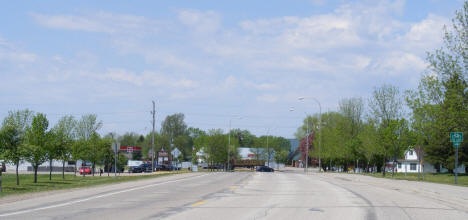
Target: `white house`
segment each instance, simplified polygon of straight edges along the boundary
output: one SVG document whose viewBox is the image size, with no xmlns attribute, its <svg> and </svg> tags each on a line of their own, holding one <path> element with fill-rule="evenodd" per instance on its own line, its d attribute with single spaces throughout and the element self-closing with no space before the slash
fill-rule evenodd
<svg viewBox="0 0 468 220">
<path fill-rule="evenodd" d="M 416 172 L 436 173 L 439 169 L 441 173 L 445 173 L 449 171 L 445 168 L 441 167 L 440 166 L 438 170 L 433 164 L 426 162 L 425 162 L 423 157 L 421 157 L 421 162 L 419 161 L 419 157 L 418 152 L 413 148 L 411 148 L 406 151 L 405 152 L 405 157 L 406 158 L 397 160 L 396 172 L 406 173 L 418 173 Z M 457 168 L 458 173 L 465 173 L 465 167 L 462 163 L 460 166 L 459 164 L 458 169 Z"/>
</svg>

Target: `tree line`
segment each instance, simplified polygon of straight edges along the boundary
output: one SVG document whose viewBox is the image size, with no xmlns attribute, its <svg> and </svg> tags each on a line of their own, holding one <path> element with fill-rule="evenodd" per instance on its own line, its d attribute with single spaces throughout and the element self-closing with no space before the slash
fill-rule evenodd
<svg viewBox="0 0 468 220">
<path fill-rule="evenodd" d="M 384 85 L 374 88 L 371 96 L 367 101 L 367 109 L 364 98 L 345 98 L 340 101 L 338 110 L 310 116 L 304 120 L 304 124 L 295 132 L 298 138 L 304 138 L 307 125 L 316 133 L 311 152 L 312 157 L 322 157 L 322 168 L 326 170 L 332 167 L 341 167 L 345 170 L 352 165 L 363 168 L 368 171 L 375 168 L 385 176 L 385 163 L 390 160 L 395 168 L 397 158 L 402 158 L 406 150 L 413 148 L 424 156 L 424 160 L 434 164 L 436 168 L 440 165 L 452 171 L 454 167 L 454 148 L 449 138 L 449 132 L 462 132 L 466 135 L 468 131 L 468 35 L 468 1 L 465 1 L 463 8 L 455 13 L 451 26 L 444 28 L 444 42 L 443 47 L 427 54 L 427 60 L 430 66 L 422 76 L 417 88 L 404 91 L 393 85 Z M 468 142 L 464 141 L 459 148 L 460 153 L 459 158 L 463 164 L 468 165 Z M 319 149 L 318 145 L 320 138 L 322 144 Z M 322 136 L 318 135 L 320 128 Z"/>
<path fill-rule="evenodd" d="M 70 161 L 75 161 L 75 173 L 77 169 L 76 161 L 80 160 L 90 163 L 93 176 L 96 166 L 106 166 L 108 173 L 114 162 L 114 153 L 111 147 L 112 143 L 118 141 L 123 146 L 141 146 L 143 151 L 132 154 L 132 160 L 151 160 L 150 148 L 152 149 L 151 140 L 152 132 L 143 135 L 132 132 L 128 132 L 120 136 L 113 132 L 100 136 L 99 131 L 104 124 L 98 120 L 96 114 L 85 114 L 79 120 L 70 115 L 63 116 L 52 128 L 45 114 L 26 109 L 22 110 L 10 111 L 4 119 L 0 131 L 0 160 L 16 165 L 16 182 L 19 186 L 19 175 L 18 168 L 22 161 L 30 162 L 34 172 L 34 183 L 37 183 L 37 172 L 40 165 L 49 161 L 49 179 L 52 179 L 53 160 L 62 161 L 62 178 L 65 178 L 65 162 Z M 220 129 L 213 129 L 206 132 L 198 128 L 188 127 L 184 121 L 184 114 L 180 113 L 167 116 L 162 123 L 160 132 L 155 132 L 155 151 L 157 152 L 162 149 L 169 152 L 176 148 L 181 151 L 179 158 L 174 158 L 180 161 L 197 161 L 196 152 L 204 151 L 204 160 L 214 164 L 226 164 L 229 158 L 239 158 L 238 146 L 250 147 L 256 149 L 264 148 L 268 145 L 270 150 L 263 150 L 255 157 L 266 160 L 267 156 L 276 160 L 284 162 L 289 154 L 289 141 L 281 137 L 267 136 L 257 137 L 246 130 L 234 129 L 230 131 L 232 145 L 228 146 L 229 133 L 225 133 Z M 122 169 L 127 163 L 127 157 L 120 153 L 118 159 L 118 170 Z M 228 157 L 228 147 L 230 147 L 230 154 Z"/>
</svg>

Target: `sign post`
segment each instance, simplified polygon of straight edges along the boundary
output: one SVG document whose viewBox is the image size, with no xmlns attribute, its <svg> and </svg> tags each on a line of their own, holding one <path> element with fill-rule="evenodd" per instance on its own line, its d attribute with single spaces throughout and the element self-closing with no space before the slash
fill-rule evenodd
<svg viewBox="0 0 468 220">
<path fill-rule="evenodd" d="M 120 144 L 119 142 L 116 142 L 112 143 L 112 149 L 114 152 L 114 169 L 115 179 L 117 176 L 116 172 L 117 168 L 117 159 L 118 151 L 120 148 Z"/>
<path fill-rule="evenodd" d="M 461 132 L 450 132 L 450 141 L 454 143 L 453 144 L 455 148 L 455 166 L 454 170 L 455 176 L 455 184 L 458 184 L 458 149 L 460 145 L 461 142 L 463 142 L 463 133 Z"/>
</svg>

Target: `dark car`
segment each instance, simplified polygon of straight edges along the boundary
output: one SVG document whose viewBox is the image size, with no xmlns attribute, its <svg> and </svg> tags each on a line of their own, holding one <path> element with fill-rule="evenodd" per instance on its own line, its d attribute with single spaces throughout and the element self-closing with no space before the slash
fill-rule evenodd
<svg viewBox="0 0 468 220">
<path fill-rule="evenodd" d="M 6 166 L 4 162 L 0 162 L 0 168 L 1 172 L 6 172 Z"/>
<path fill-rule="evenodd" d="M 139 166 L 131 167 L 129 170 L 129 172 L 134 173 L 151 172 L 152 171 L 152 167 L 151 164 L 149 164 L 143 163 L 145 164 L 140 164 Z"/>
<path fill-rule="evenodd" d="M 165 171 L 180 170 L 180 168 L 172 165 L 170 164 L 159 164 L 158 166 L 157 164 L 156 170 L 161 171 Z"/>
<path fill-rule="evenodd" d="M 267 166 L 261 166 L 257 168 L 257 172 L 274 172 L 274 169 Z"/>
</svg>

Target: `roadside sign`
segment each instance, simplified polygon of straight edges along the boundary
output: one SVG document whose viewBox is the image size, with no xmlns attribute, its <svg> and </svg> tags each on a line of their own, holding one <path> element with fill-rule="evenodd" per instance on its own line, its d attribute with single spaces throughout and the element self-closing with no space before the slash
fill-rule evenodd
<svg viewBox="0 0 468 220">
<path fill-rule="evenodd" d="M 133 151 L 133 147 L 129 147 L 131 146 L 127 147 L 127 153 L 132 153 Z"/>
<path fill-rule="evenodd" d="M 120 142 L 116 142 L 118 143 L 112 143 L 112 149 L 116 154 L 120 148 Z"/>
<path fill-rule="evenodd" d="M 461 132 L 450 132 L 450 142 L 455 142 L 455 143 L 459 142 L 463 142 L 463 133 Z"/>
<path fill-rule="evenodd" d="M 459 147 L 460 146 L 460 142 L 454 142 L 453 145 L 454 143 L 454 147 Z"/>
</svg>

